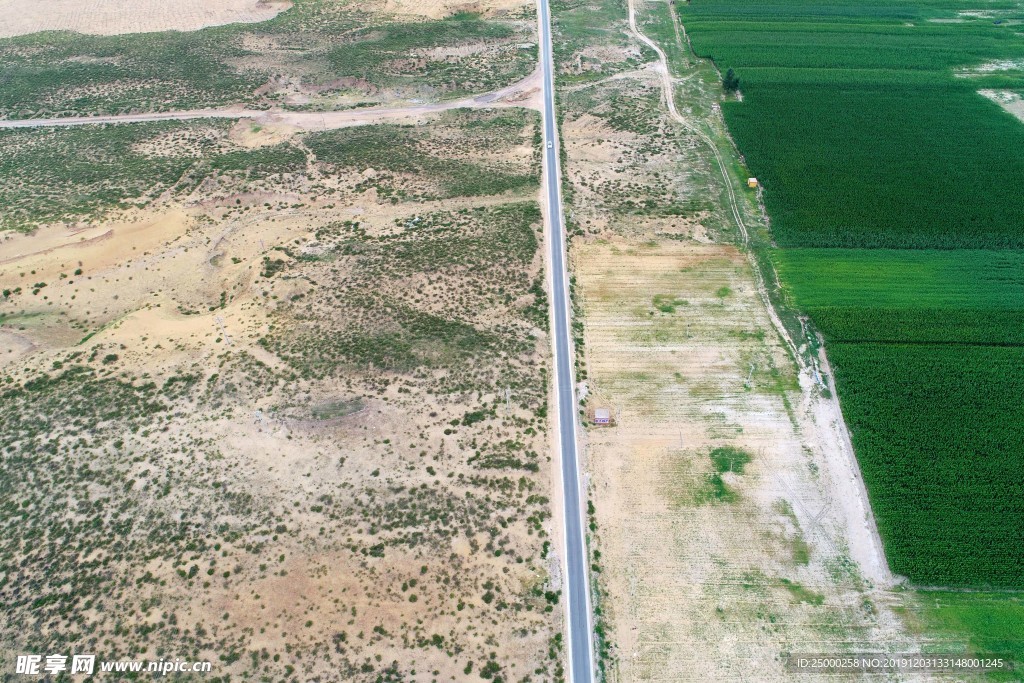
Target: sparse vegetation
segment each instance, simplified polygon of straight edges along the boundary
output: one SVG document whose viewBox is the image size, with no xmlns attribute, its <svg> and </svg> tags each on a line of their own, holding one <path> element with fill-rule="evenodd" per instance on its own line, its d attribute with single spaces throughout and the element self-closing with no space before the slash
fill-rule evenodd
<svg viewBox="0 0 1024 683">
<path fill-rule="evenodd" d="M 257 150 L 241 150 L 226 137 L 229 124 L 221 122 L 165 122 L 115 126 L 86 126 L 58 129 L 0 131 L 0 141 L 6 152 L 0 160 L 0 200 L 6 208 L 0 216 L 0 229 L 29 229 L 48 222 L 85 220 L 103 217 L 111 211 L 150 206 L 167 194 L 184 197 L 205 180 L 214 177 L 243 189 L 254 189 L 256 184 L 305 170 L 305 152 L 288 144 Z"/>
<path fill-rule="evenodd" d="M 473 124 L 459 130 L 464 146 L 459 152 L 463 158 L 454 157 L 449 141 L 436 130 L 427 132 L 412 126 L 384 125 L 325 132 L 306 136 L 306 142 L 319 161 L 335 172 L 343 169 L 374 172 L 363 183 L 374 187 L 386 196 L 403 197 L 406 191 L 398 189 L 408 176 L 419 178 L 427 187 L 407 198 L 414 199 L 434 199 L 458 196 L 479 196 L 521 191 L 539 184 L 539 166 L 523 169 L 491 162 L 485 167 L 469 159 L 476 153 L 493 152 L 516 142 L 528 120 L 524 113 L 502 114 L 468 117 Z M 457 112 L 449 121 L 458 125 Z"/>
<path fill-rule="evenodd" d="M 330 106 L 332 96 L 347 96 L 358 101 L 374 101 L 385 88 L 402 90 L 405 94 L 432 98 L 482 92 L 507 85 L 533 70 L 536 48 L 521 46 L 533 37 L 522 22 L 459 14 L 443 20 L 401 23 L 370 13 L 356 5 L 318 0 L 296 0 L 293 7 L 264 23 L 218 26 L 191 32 L 174 31 L 118 36 L 97 36 L 55 32 L 0 39 L 0 59 L 5 65 L 4 89 L 0 90 L 0 118 L 23 118 L 175 110 L 243 103 L 262 108 L 287 103 L 289 95 L 300 94 Z M 459 46 L 480 45 L 469 56 L 460 56 Z"/>
<path fill-rule="evenodd" d="M 130 659 L 142 653 L 214 653 L 215 681 L 330 677 L 355 682 L 441 680 L 467 669 L 494 682 L 561 680 L 557 593 L 547 574 L 551 518 L 547 422 L 546 305 L 540 254 L 536 114 L 501 110 L 445 113 L 414 129 L 385 128 L 394 138 L 395 155 L 374 157 L 358 133 L 286 136 L 255 147 L 229 123 L 198 122 L 20 132 L 7 134 L 0 188 L 10 226 L 23 230 L 60 219 L 98 238 L 0 265 L 0 341 L 32 339 L 40 345 L 3 347 L 0 369 L 0 504 L 7 512 L 0 550 L 1 663 L 14 651 L 95 651 L 104 658 Z M 480 35 L 489 50 L 519 38 L 520 24 L 505 39 Z M 31 245 L 44 232 L 6 237 Z"/>
</svg>

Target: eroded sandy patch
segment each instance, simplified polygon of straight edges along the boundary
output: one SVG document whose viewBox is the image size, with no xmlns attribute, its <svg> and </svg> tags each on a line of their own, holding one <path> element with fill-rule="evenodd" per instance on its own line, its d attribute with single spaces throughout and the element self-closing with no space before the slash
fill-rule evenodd
<svg viewBox="0 0 1024 683">
<path fill-rule="evenodd" d="M 49 0 L 42 2 L 35 0 L 0 0 L 0 38 L 51 30 L 70 31 L 89 34 L 110 35 L 153 32 L 173 30 L 190 31 L 210 26 L 238 23 L 254 23 L 269 20 L 292 5 L 288 1 L 260 0 Z"/>
<path fill-rule="evenodd" d="M 961 68 L 955 71 L 955 76 L 963 78 L 978 77 L 995 73 L 1014 71 L 1018 71 L 1024 68 L 1024 60 L 1016 59 L 1001 59 Z"/>
<path fill-rule="evenodd" d="M 994 90 L 980 90 L 979 94 L 991 100 L 1020 120 L 1024 123 L 1024 98 L 1018 93 L 1012 91 Z"/>
<path fill-rule="evenodd" d="M 437 19 L 463 12 L 477 13 L 487 16 L 507 13 L 527 7 L 531 7 L 530 3 L 523 0 L 478 0 L 474 1 L 458 0 L 383 0 L 380 5 L 382 11 L 402 16 L 414 16 Z"/>
<path fill-rule="evenodd" d="M 863 518 L 842 502 L 852 495 L 841 455 L 830 442 L 827 412 L 814 410 L 823 399 L 803 396 L 792 365 L 758 297 L 748 260 L 732 245 L 616 240 L 580 245 L 574 257 L 585 310 L 589 408 L 610 407 L 617 424 L 588 430 L 587 447 L 597 519 L 604 604 L 616 643 L 617 680 L 741 680 L 785 680 L 784 653 L 871 651 L 904 651 L 913 647 L 892 608 L 899 595 L 870 580 L 876 569 L 860 560 L 872 550 L 864 547 Z M 720 469 L 711 456 L 717 451 L 728 465 Z"/>
</svg>

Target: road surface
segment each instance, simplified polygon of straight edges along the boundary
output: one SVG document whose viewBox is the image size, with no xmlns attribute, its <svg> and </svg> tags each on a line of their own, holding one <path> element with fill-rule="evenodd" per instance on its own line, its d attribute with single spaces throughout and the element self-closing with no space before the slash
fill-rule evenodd
<svg viewBox="0 0 1024 683">
<path fill-rule="evenodd" d="M 545 144 L 543 162 L 549 237 L 553 327 L 552 331 L 557 419 L 563 493 L 564 541 L 564 579 L 563 596 L 566 605 L 568 662 L 567 681 L 571 683 L 592 683 L 594 676 L 593 634 L 588 575 L 588 557 L 584 534 L 584 521 L 577 450 L 577 405 L 575 394 L 570 316 L 571 310 L 566 262 L 565 236 L 560 189 L 561 176 L 555 111 L 550 13 L 548 0 L 538 0 L 543 105 L 542 109 Z"/>
</svg>

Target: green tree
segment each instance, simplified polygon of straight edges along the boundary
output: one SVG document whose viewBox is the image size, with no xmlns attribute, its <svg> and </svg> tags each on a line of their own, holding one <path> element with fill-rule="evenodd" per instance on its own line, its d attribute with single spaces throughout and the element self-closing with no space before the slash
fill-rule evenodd
<svg viewBox="0 0 1024 683">
<path fill-rule="evenodd" d="M 729 67 L 723 79 L 723 87 L 726 93 L 735 93 L 739 88 L 740 79 L 735 74 L 733 69 Z"/>
</svg>

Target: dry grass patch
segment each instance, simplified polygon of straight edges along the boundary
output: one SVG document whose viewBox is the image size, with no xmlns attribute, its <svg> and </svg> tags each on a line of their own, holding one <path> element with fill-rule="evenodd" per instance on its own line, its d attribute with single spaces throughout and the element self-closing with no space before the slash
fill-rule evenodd
<svg viewBox="0 0 1024 683">
<path fill-rule="evenodd" d="M 782 658 L 788 652 L 888 651 L 911 645 L 890 608 L 896 597 L 873 586 L 855 560 L 863 551 L 862 521 L 841 504 L 845 470 L 827 448 L 830 425 L 817 422 L 811 405 L 802 398 L 793 366 L 762 307 L 746 257 L 732 246 L 615 240 L 576 245 L 574 260 L 584 312 L 590 404 L 613 407 L 615 427 L 588 429 L 587 450 L 596 511 L 602 603 L 614 636 L 616 680 L 729 680 L 741 675 L 762 681 L 786 679 Z"/>
</svg>

